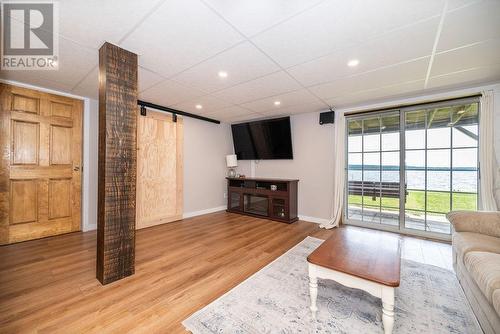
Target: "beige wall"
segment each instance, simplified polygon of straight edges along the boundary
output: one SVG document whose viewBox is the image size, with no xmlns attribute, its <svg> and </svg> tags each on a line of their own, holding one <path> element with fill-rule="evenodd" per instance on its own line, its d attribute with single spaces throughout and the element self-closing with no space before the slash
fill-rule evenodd
<svg viewBox="0 0 500 334">
<path fill-rule="evenodd" d="M 226 189 L 225 177 L 227 172 L 225 164 L 225 155 L 233 153 L 229 124 L 214 124 L 190 118 L 184 117 L 184 214 L 187 216 L 227 205 L 224 196 Z M 98 148 L 98 102 L 90 99 L 86 112 L 84 132 L 85 139 L 84 144 L 87 150 L 85 157 L 85 168 L 88 168 L 88 179 L 84 181 L 86 188 L 84 195 L 84 230 L 91 230 L 96 228 L 97 207 L 97 170 Z"/>
<path fill-rule="evenodd" d="M 184 213 L 188 215 L 195 213 L 199 211 L 208 210 L 226 205 L 226 200 L 224 197 L 226 190 L 226 182 L 225 178 L 227 173 L 225 162 L 225 156 L 232 153 L 233 149 L 230 132 L 230 126 L 227 124 L 215 124 L 190 118 L 184 117 Z"/>
<path fill-rule="evenodd" d="M 334 124 L 319 125 L 319 113 L 310 113 L 291 116 L 292 143 L 294 160 L 262 160 L 255 162 L 255 177 L 299 178 L 298 203 L 299 216 L 320 219 L 329 219 L 331 215 L 331 206 L 333 195 L 333 174 Z M 251 176 L 251 161 L 239 161 L 238 172 Z"/>
</svg>

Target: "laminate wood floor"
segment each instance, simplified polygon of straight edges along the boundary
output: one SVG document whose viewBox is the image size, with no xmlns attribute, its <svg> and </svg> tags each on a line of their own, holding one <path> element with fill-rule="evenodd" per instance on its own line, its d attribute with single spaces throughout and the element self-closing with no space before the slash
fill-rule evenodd
<svg viewBox="0 0 500 334">
<path fill-rule="evenodd" d="M 279 256 L 309 235 L 324 239 L 332 232 L 320 229 L 317 224 L 300 221 L 292 225 L 223 212 L 219 212 L 137 231 L 136 244 L 136 271 L 135 275 L 103 287 L 95 278 L 95 263 L 96 235 L 95 231 L 71 234 L 0 247 L 0 333 L 121 333 L 132 332 L 163 333 L 185 333 L 181 321 L 232 288 Z M 441 243 L 407 237 L 403 237 L 403 257 L 447 268 L 451 268 L 451 250 L 449 245 Z"/>
</svg>

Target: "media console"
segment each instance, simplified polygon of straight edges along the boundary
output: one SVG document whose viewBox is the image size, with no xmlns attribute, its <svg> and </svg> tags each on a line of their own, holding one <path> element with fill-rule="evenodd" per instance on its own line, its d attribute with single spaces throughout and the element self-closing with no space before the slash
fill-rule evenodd
<svg viewBox="0 0 500 334">
<path fill-rule="evenodd" d="M 226 178 L 228 187 L 228 200 L 227 211 L 230 212 L 265 218 L 288 223 L 292 223 L 298 220 L 297 213 L 297 204 L 298 180 L 294 179 L 245 178 Z"/>
</svg>

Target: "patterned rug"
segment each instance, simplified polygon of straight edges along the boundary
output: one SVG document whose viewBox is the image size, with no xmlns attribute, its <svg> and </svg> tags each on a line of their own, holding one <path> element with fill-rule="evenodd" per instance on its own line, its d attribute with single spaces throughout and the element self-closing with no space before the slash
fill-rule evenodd
<svg viewBox="0 0 500 334">
<path fill-rule="evenodd" d="M 228 333 L 383 333 L 381 300 L 363 291 L 349 288 L 328 280 L 319 280 L 317 321 L 313 321 L 309 309 L 309 295 L 306 257 L 323 242 L 319 239 L 308 237 L 286 253 L 221 297 L 183 321 L 185 328 L 195 334 Z M 396 291 L 394 333 L 482 333 L 478 324 L 453 272 L 437 267 L 406 260 L 402 260 L 401 277 L 401 285 Z"/>
</svg>

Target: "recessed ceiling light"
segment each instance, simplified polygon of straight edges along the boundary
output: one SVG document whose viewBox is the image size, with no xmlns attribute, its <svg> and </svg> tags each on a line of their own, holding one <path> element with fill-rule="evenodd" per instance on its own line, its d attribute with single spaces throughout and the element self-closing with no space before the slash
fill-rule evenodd
<svg viewBox="0 0 500 334">
<path fill-rule="evenodd" d="M 274 101 L 274 105 L 277 106 L 278 106 L 282 103 L 279 101 Z"/>
<path fill-rule="evenodd" d="M 198 109 L 198 110 L 203 108 L 204 107 L 200 104 L 198 104 L 194 107 L 197 109 Z"/>
<path fill-rule="evenodd" d="M 228 74 L 227 72 L 223 71 L 219 71 L 218 74 L 219 77 L 222 78 L 227 78 Z"/>
<path fill-rule="evenodd" d="M 357 59 L 351 59 L 353 60 L 349 60 L 347 64 L 350 67 L 357 67 L 355 66 L 359 65 L 359 60 Z"/>
</svg>

